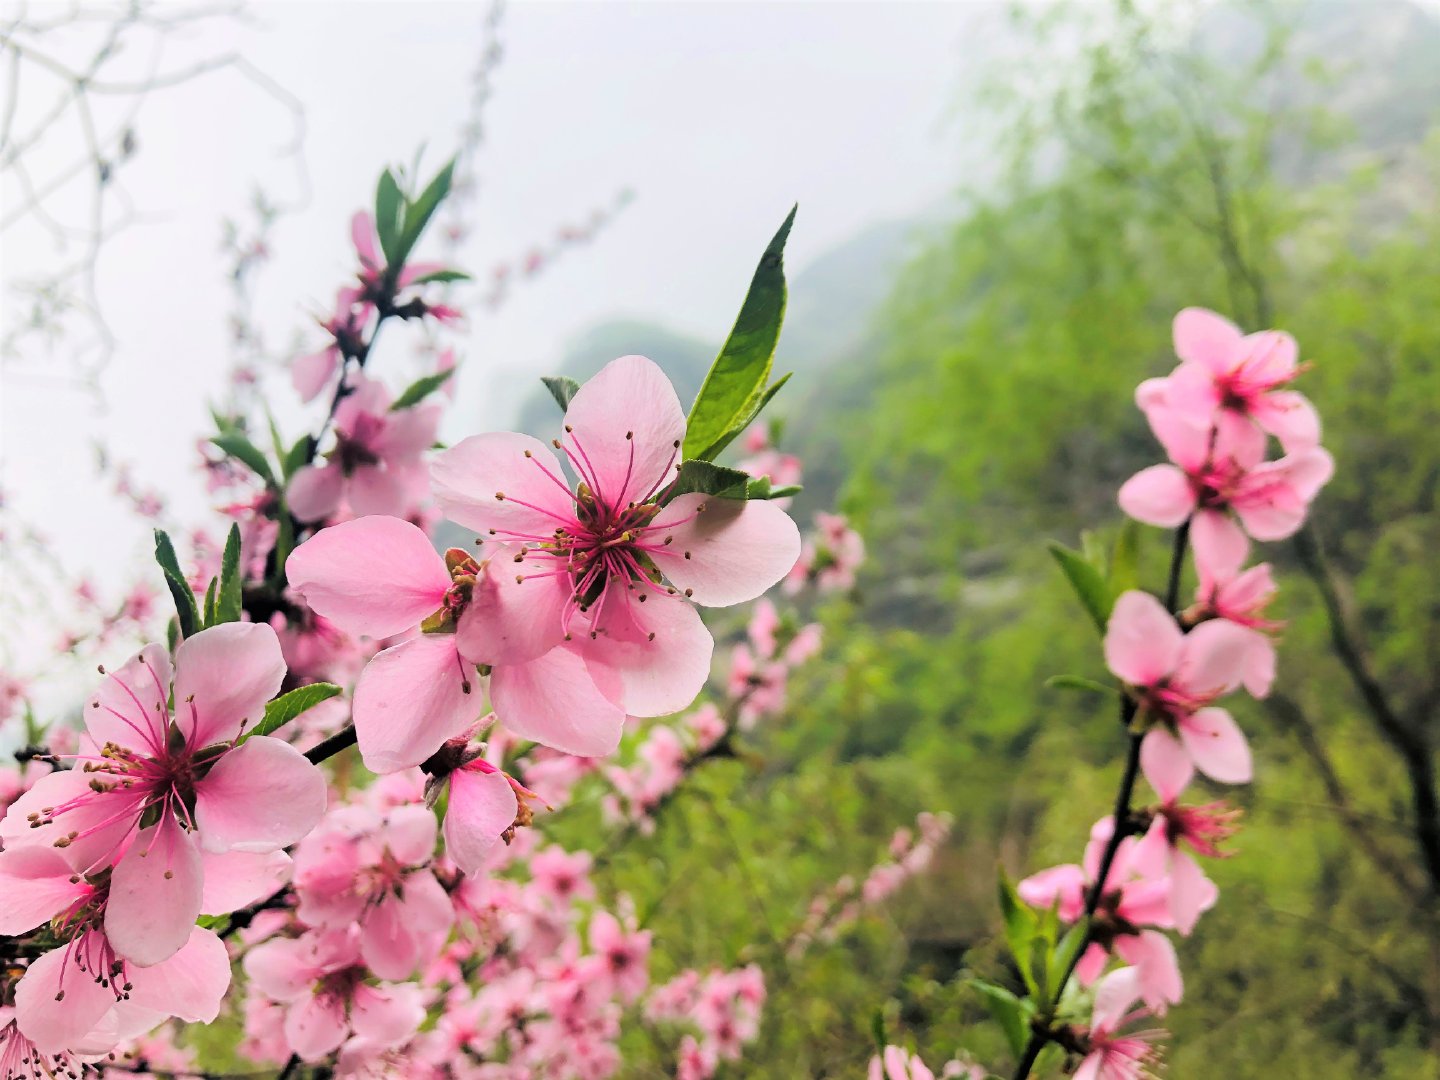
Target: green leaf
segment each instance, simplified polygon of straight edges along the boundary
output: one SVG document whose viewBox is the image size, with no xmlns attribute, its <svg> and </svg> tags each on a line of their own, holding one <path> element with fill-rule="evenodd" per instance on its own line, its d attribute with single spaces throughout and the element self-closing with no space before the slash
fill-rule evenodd
<svg viewBox="0 0 1440 1080">
<path fill-rule="evenodd" d="M 396 256 L 392 261 L 393 265 L 402 265 L 413 249 L 434 213 L 450 190 L 456 162 L 453 157 L 439 172 L 417 199 L 406 205 L 403 216 L 403 224 Z"/>
<path fill-rule="evenodd" d="M 277 522 L 277 534 L 274 551 L 274 584 L 277 589 L 284 589 L 287 580 L 285 568 L 288 557 L 294 547 L 294 520 L 287 506 L 282 505 Z"/>
<path fill-rule="evenodd" d="M 756 419 L 774 396 L 792 377 L 793 372 L 785 375 L 765 389 L 748 413 L 741 419 L 722 437 L 705 450 L 699 457 L 705 460 L 712 460 L 716 457 Z"/>
<path fill-rule="evenodd" d="M 1083 918 L 1073 925 L 1059 941 L 1050 957 L 1047 974 L 1047 985 L 1052 996 L 1058 998 L 1062 992 L 1061 980 L 1088 941 L 1088 922 Z"/>
<path fill-rule="evenodd" d="M 1102 574 L 1094 565 L 1080 554 L 1056 542 L 1051 542 L 1048 548 L 1088 613 L 1101 633 L 1105 631 L 1113 604 L 1113 598 Z"/>
<path fill-rule="evenodd" d="M 1002 869 L 998 881 L 998 895 L 1005 927 L 1005 938 L 1015 961 L 1031 992 L 1036 993 L 1038 989 L 1031 965 L 1031 945 L 1039 930 L 1039 921 L 1036 914 L 1019 896 L 1013 884 Z"/>
<path fill-rule="evenodd" d="M 756 414 L 766 398 L 768 381 L 786 307 L 787 294 L 783 265 L 783 249 L 797 211 L 793 208 L 763 254 L 729 337 L 708 373 L 694 402 L 687 423 L 684 458 L 707 460 L 712 446 L 723 446 Z"/>
<path fill-rule="evenodd" d="M 285 454 L 281 462 L 282 474 L 287 481 L 302 467 L 310 463 L 313 457 L 314 442 L 313 436 L 306 434 L 299 439 Z"/>
<path fill-rule="evenodd" d="M 239 460 L 264 480 L 271 487 L 277 486 L 268 461 L 263 454 L 244 433 L 235 428 L 212 437 L 210 441 L 232 458 Z"/>
<path fill-rule="evenodd" d="M 403 257 L 399 256 L 401 235 L 401 213 L 404 199 L 393 173 L 387 168 L 380 177 L 377 186 L 375 205 L 375 224 L 382 251 L 387 261 L 387 268 L 397 270 L 403 262 Z"/>
<path fill-rule="evenodd" d="M 417 285 L 433 283 L 452 283 L 472 280 L 472 276 L 463 271 L 452 269 L 440 269 L 410 280 L 410 285 Z"/>
<path fill-rule="evenodd" d="M 1112 597 L 1117 597 L 1126 591 L 1139 587 L 1139 547 L 1141 531 L 1139 522 L 1127 518 L 1120 530 L 1111 553 L 1107 583 Z"/>
<path fill-rule="evenodd" d="M 1076 675 L 1062 674 L 1047 678 L 1044 684 L 1047 688 L 1067 689 L 1104 694 L 1119 694 L 1118 687 Z"/>
<path fill-rule="evenodd" d="M 968 984 L 981 994 L 987 1007 L 1004 1032 L 1013 1052 L 1017 1057 L 1022 1054 L 1028 1041 L 1028 1011 L 1024 1002 L 1005 988 L 977 979 L 971 979 Z"/>
<path fill-rule="evenodd" d="M 223 552 L 219 588 L 215 603 L 214 620 L 216 624 L 240 621 L 243 613 L 242 601 L 241 540 L 238 523 L 231 526 Z"/>
<path fill-rule="evenodd" d="M 154 529 L 156 561 L 161 568 L 176 606 L 180 636 L 187 639 L 201 627 L 194 595 L 180 568 L 173 544 L 165 530 Z"/>
<path fill-rule="evenodd" d="M 201 612 L 203 625 L 208 627 L 216 624 L 215 610 L 217 588 L 219 579 L 212 576 L 208 587 Z"/>
<path fill-rule="evenodd" d="M 799 494 L 804 490 L 802 485 L 794 484 L 771 489 L 768 496 L 769 499 L 789 498 Z"/>
<path fill-rule="evenodd" d="M 872 1014 L 871 1023 L 871 1033 L 876 1049 L 876 1054 L 883 1054 L 888 1042 L 883 1009 L 876 1008 Z"/>
<path fill-rule="evenodd" d="M 571 401 L 580 388 L 580 384 L 575 379 L 564 376 L 545 376 L 540 379 L 555 400 L 563 413 L 567 411 Z"/>
<path fill-rule="evenodd" d="M 455 368 L 450 368 L 425 376 L 412 383 L 391 405 L 390 411 L 397 411 L 409 408 L 421 402 L 431 393 L 439 389 L 454 373 Z"/>
<path fill-rule="evenodd" d="M 749 485 L 755 481 L 746 473 L 704 461 L 690 460 L 682 463 L 675 481 L 667 491 L 665 502 L 669 502 L 680 495 L 692 492 L 701 492 L 723 498 L 745 500 L 748 496 Z"/>
<path fill-rule="evenodd" d="M 298 688 L 281 695 L 267 703 L 262 720 L 239 739 L 237 745 L 250 737 L 258 735 L 269 735 L 314 706 L 341 693 L 343 688 L 329 683 L 313 683 Z"/>
</svg>

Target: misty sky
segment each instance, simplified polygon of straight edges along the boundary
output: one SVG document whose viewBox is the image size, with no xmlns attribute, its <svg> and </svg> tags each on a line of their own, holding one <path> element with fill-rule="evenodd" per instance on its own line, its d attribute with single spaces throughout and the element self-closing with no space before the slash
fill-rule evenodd
<svg viewBox="0 0 1440 1080">
<path fill-rule="evenodd" d="M 801 205 L 787 260 L 796 269 L 869 224 L 940 206 L 961 181 L 967 130 L 954 110 L 979 58 L 1004 25 L 994 5 L 975 3 L 515 3 L 507 9 L 502 30 L 505 53 L 487 118 L 476 231 L 457 261 L 481 274 L 628 187 L 636 199 L 604 236 L 519 289 L 497 315 L 477 314 L 465 335 L 459 402 L 443 435 L 454 439 L 507 416 L 578 332 L 605 316 L 638 315 L 720 342 L 727 331 L 759 252 L 793 201 Z M 136 573 L 146 533 L 95 482 L 90 439 L 102 440 L 146 485 L 169 493 L 182 516 L 201 518 L 207 501 L 191 468 L 206 401 L 219 393 L 227 363 L 225 290 L 219 253 L 220 219 L 241 214 L 257 181 L 281 200 L 299 192 L 295 162 L 278 153 L 292 136 L 293 118 L 283 105 L 231 69 L 150 96 L 137 119 L 138 152 L 122 178 L 145 219 L 106 245 L 96 287 L 118 345 L 101 381 L 105 406 L 66 379 L 65 341 L 55 356 L 33 351 L 5 371 L 0 407 L 3 488 L 13 508 L 55 538 L 57 555 L 90 563 L 101 576 Z M 352 210 L 369 204 L 377 171 L 388 161 L 409 161 L 423 143 L 432 165 L 449 156 L 465 114 L 486 8 L 480 4 L 272 3 L 253 6 L 249 23 L 222 22 L 168 46 L 162 71 L 231 48 L 304 104 L 309 203 L 277 228 L 273 260 L 259 280 L 259 311 L 272 344 L 285 344 L 325 307 L 350 268 L 347 223 Z M 45 233 L 20 226 L 0 234 L 7 320 L 16 318 L 13 281 L 58 257 Z M 38 74 L 22 85 L 20 119 L 53 97 L 53 86 Z M 79 136 L 58 125 L 37 161 L 60 161 Z M 283 405 L 278 412 L 292 435 L 303 430 L 304 415 Z M 376 373 L 386 372 L 386 347 L 401 348 L 398 336 L 378 349 Z M 18 194 L 8 175 L 3 192 L 7 215 Z"/>
</svg>

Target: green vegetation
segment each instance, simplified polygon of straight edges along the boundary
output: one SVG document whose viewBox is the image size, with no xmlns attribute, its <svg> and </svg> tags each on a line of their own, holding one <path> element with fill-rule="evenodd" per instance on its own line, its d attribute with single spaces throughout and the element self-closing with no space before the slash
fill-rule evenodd
<svg viewBox="0 0 1440 1080">
<path fill-rule="evenodd" d="M 1137 381 L 1170 370 L 1169 319 L 1183 305 L 1213 306 L 1250 328 L 1277 325 L 1296 334 L 1338 470 L 1304 539 L 1263 552 L 1278 567 L 1285 632 L 1276 696 L 1235 710 L 1257 753 L 1256 785 L 1232 794 L 1247 816 L 1232 859 L 1211 866 L 1222 900 L 1181 948 L 1188 998 L 1169 1018 L 1171 1080 L 1440 1076 L 1440 880 L 1417 840 L 1417 787 L 1433 786 L 1440 727 L 1440 317 L 1440 140 L 1426 130 L 1439 95 L 1433 65 L 1440 29 L 1405 5 L 1265 5 L 1184 23 L 1184 10 L 1143 17 L 1121 2 L 1079 51 L 1047 45 L 1072 23 L 1036 24 L 1029 69 L 1004 72 L 1008 93 L 984 100 L 1003 135 L 1004 178 L 905 269 L 865 351 L 839 358 L 823 380 L 804 374 L 777 401 L 809 470 L 799 516 L 839 495 L 870 544 L 870 564 L 856 595 L 823 608 L 826 652 L 793 687 L 791 715 L 749 738 L 757 760 L 713 763 L 662 814 L 657 836 L 635 840 L 599 873 L 604 886 L 629 892 L 657 934 L 656 979 L 681 966 L 761 961 L 771 978 L 765 1033 L 732 1076 L 861 1076 L 878 1009 L 892 1041 L 912 1041 L 935 1067 L 961 1046 L 1003 1070 L 1005 1042 L 964 980 L 970 969 L 1019 987 L 1004 965 L 994 883 L 997 864 L 1015 875 L 1078 857 L 1091 821 L 1108 811 L 1122 744 L 1109 707 L 1091 695 L 1043 686 L 1056 673 L 1104 677 L 1095 631 L 1044 548 L 1048 537 L 1073 546 L 1082 527 L 1112 541 L 1121 524 L 1113 493 L 1124 477 L 1159 454 L 1131 397 Z M 932 872 L 839 942 L 786 959 L 786 945 L 811 899 L 844 873 L 862 874 L 882 856 L 889 833 L 925 809 L 952 812 L 956 830 Z M 1366 701 L 1332 644 L 1331 598 L 1384 699 Z M 630 1037 L 627 1075 L 661 1075 L 665 1054 L 638 1028 Z M 1141 582 L 1160 588 L 1165 538 L 1142 531 Z"/>
</svg>

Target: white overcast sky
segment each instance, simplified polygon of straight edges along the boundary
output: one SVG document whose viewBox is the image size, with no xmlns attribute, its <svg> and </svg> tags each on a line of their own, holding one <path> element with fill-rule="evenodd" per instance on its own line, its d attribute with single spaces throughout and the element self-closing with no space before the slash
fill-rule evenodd
<svg viewBox="0 0 1440 1080">
<path fill-rule="evenodd" d="M 460 398 L 444 435 L 453 439 L 503 418 L 578 332 L 609 315 L 642 316 L 721 341 L 761 248 L 793 201 L 801 204 L 787 259 L 795 269 L 870 224 L 940 206 L 962 179 L 967 134 L 954 109 L 979 57 L 1003 30 L 998 8 L 989 3 L 521 3 L 508 6 L 501 34 L 505 50 L 487 119 L 477 231 L 458 261 L 481 273 L 628 186 L 636 199 L 608 232 L 517 292 L 499 314 L 476 316 L 466 336 Z M 185 512 L 201 515 L 206 502 L 191 469 L 206 399 L 219 393 L 226 364 L 226 309 L 218 247 L 221 217 L 240 214 L 257 178 L 280 198 L 294 192 L 293 170 L 276 152 L 290 137 L 290 116 L 277 103 L 230 70 L 151 95 L 138 118 L 139 153 L 125 169 L 124 184 L 148 219 L 109 243 L 99 265 L 98 292 L 118 346 L 102 380 L 106 408 L 60 379 L 6 371 L 0 403 L 3 487 L 14 509 L 55 537 L 57 554 L 130 577 L 146 531 L 125 516 L 94 480 L 88 441 L 98 439 Z M 271 2 L 254 5 L 249 24 L 226 22 L 172 45 L 162 69 L 233 48 L 304 104 L 311 197 L 305 209 L 281 223 L 259 295 L 270 340 L 282 343 L 328 301 L 350 267 L 347 218 L 370 203 L 376 174 L 386 161 L 408 161 L 423 143 L 433 163 L 449 155 L 465 113 L 486 10 L 483 4 Z M 57 256 L 43 233 L 18 227 L 0 234 L 7 320 L 17 316 L 9 285 Z M 54 88 L 35 75 L 21 106 L 48 103 Z M 49 151 L 60 156 L 76 132 L 56 129 Z M 15 206 L 16 190 L 6 177 L 5 206 Z M 63 346 L 52 371 L 65 371 Z"/>
</svg>

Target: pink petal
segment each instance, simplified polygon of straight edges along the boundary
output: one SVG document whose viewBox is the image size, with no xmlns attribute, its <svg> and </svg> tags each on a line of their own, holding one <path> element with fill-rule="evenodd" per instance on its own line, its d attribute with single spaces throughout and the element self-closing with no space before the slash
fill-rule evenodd
<svg viewBox="0 0 1440 1080">
<path fill-rule="evenodd" d="M 1318 446 L 1321 435 L 1321 423 L 1317 411 L 1303 394 L 1293 391 L 1274 391 L 1260 397 L 1252 406 L 1251 413 L 1255 420 L 1263 429 L 1276 437 L 1288 454 Z"/>
<path fill-rule="evenodd" d="M 622 595 L 622 603 L 609 602 L 599 613 L 601 624 L 594 627 L 595 639 L 577 634 L 578 645 L 598 682 L 604 687 L 606 678 L 620 686 L 620 702 L 629 715 L 649 717 L 679 712 L 691 705 L 708 680 L 714 644 L 712 637 L 692 604 L 661 594 L 652 594 L 646 603 Z"/>
<path fill-rule="evenodd" d="M 168 959 L 152 966 L 127 968 L 127 976 L 132 984 L 130 999 L 132 1005 L 148 1008 L 186 1022 L 208 1024 L 216 1019 L 231 979 L 230 959 L 224 943 L 210 930 L 194 926 L 182 948 Z"/>
<path fill-rule="evenodd" d="M 1119 1027 L 1133 1005 L 1140 997 L 1140 973 L 1135 967 L 1117 969 L 1107 974 L 1096 986 L 1092 1015 L 1092 1026 L 1097 1029 L 1112 1032 Z"/>
<path fill-rule="evenodd" d="M 1123 958 L 1134 965 L 1139 975 L 1139 992 L 1145 1003 L 1155 1015 L 1164 1015 L 1168 1005 L 1177 1003 L 1183 998 L 1183 982 L 1173 944 L 1167 935 L 1148 929 L 1139 935 L 1126 935 L 1116 939 L 1116 951 Z"/>
<path fill-rule="evenodd" d="M 428 961 L 437 953 L 454 920 L 454 911 L 447 894 L 430 871 L 424 870 L 406 876 L 400 897 L 390 894 L 367 914 L 361 925 L 360 945 L 362 957 L 375 974 L 382 979 L 395 981 L 407 979 L 419 965 Z"/>
<path fill-rule="evenodd" d="M 55 848 L 37 847 L 17 847 L 0 854 L 0 935 L 16 936 L 34 929 L 68 908 L 73 903 L 90 892 L 90 886 L 82 880 L 72 884 L 74 872 L 67 860 Z"/>
<path fill-rule="evenodd" d="M 201 913 L 205 915 L 222 915 L 264 900 L 275 894 L 290 878 L 292 863 L 290 856 L 282 850 L 255 852 L 236 850 L 220 853 L 202 850 L 203 883 Z"/>
<path fill-rule="evenodd" d="M 654 546 L 650 557 L 674 585 L 689 592 L 695 603 L 711 606 L 726 606 L 754 599 L 783 578 L 793 568 L 801 550 L 800 532 L 785 511 L 766 501 L 728 500 L 691 492 L 673 499 L 653 520 L 654 531 L 648 534 Z"/>
<path fill-rule="evenodd" d="M 537 576 L 521 581 L 527 574 L 549 573 L 550 564 L 533 557 L 530 564 L 513 562 L 519 548 L 500 545 L 485 545 L 486 570 L 477 578 L 470 603 L 461 617 L 457 631 L 457 646 L 462 654 L 474 662 L 493 665 L 523 663 L 543 655 L 564 640 L 562 617 L 572 598 L 569 578 Z"/>
<path fill-rule="evenodd" d="M 271 736 L 252 736 L 235 749 L 223 754 L 206 776 L 196 784 L 195 818 L 204 848 L 217 852 L 235 849 L 262 853 L 294 844 L 310 832 L 323 816 L 328 801 L 324 774 L 291 745 Z"/>
<path fill-rule="evenodd" d="M 314 955 L 313 942 L 308 935 L 303 939 L 285 938 L 274 938 L 250 949 L 244 955 L 243 968 L 252 986 L 268 997 L 280 1002 L 292 1001 L 309 992 L 318 972 L 312 962 Z"/>
<path fill-rule="evenodd" d="M 1180 738 L 1197 768 L 1213 780 L 1229 784 L 1248 783 L 1252 775 L 1252 763 L 1248 744 L 1238 726 L 1226 710 L 1212 707 L 1200 710 L 1179 724 Z"/>
<path fill-rule="evenodd" d="M 168 959 L 187 943 L 201 907 L 203 870 L 197 841 L 167 813 L 156 825 L 140 832 L 113 870 L 104 919 L 105 933 L 116 953 L 136 965 L 149 966 Z"/>
<path fill-rule="evenodd" d="M 1082 987 L 1092 985 L 1105 969 L 1109 959 L 1109 951 L 1098 943 L 1092 943 L 1085 950 L 1076 966 L 1075 973 L 1076 978 Z"/>
<path fill-rule="evenodd" d="M 418 866 L 430 860 L 434 852 L 438 830 L 435 814 L 423 805 L 398 806 L 391 811 L 381 833 L 384 845 L 398 862 L 405 866 Z"/>
<path fill-rule="evenodd" d="M 1168 397 L 1165 405 L 1152 405 L 1144 414 L 1153 433 L 1164 449 L 1171 462 L 1187 473 L 1197 473 L 1211 456 L 1212 428 L 1209 418 L 1199 419 L 1169 406 Z M 1167 387 L 1167 396 L 1171 390 Z"/>
<path fill-rule="evenodd" d="M 473 875 L 484 866 L 501 835 L 514 823 L 518 810 L 517 797 L 503 773 L 461 768 L 450 775 L 449 796 L 444 823 L 445 854 L 467 875 Z"/>
<path fill-rule="evenodd" d="M 169 725 L 168 701 L 173 673 L 168 652 L 163 645 L 153 644 L 147 646 L 118 669 L 111 671 L 87 704 L 84 715 L 87 730 L 99 747 L 111 742 L 149 757 L 164 756 Z"/>
<path fill-rule="evenodd" d="M 354 469 L 345 488 L 345 498 L 352 513 L 358 516 L 383 515 L 401 515 L 408 509 L 410 487 L 402 470 L 366 465 Z"/>
<path fill-rule="evenodd" d="M 626 713 L 603 693 L 582 656 L 572 646 L 559 646 L 541 657 L 523 664 L 496 666 L 491 677 L 490 692 L 493 705 L 502 723 L 515 735 L 581 757 L 605 757 L 618 746 Z"/>
<path fill-rule="evenodd" d="M 1238 572 L 1248 556 L 1250 545 L 1245 533 L 1227 516 L 1212 510 L 1202 510 L 1194 516 L 1191 524 L 1190 537 L 1198 573 L 1203 581 L 1209 583 L 1229 580 Z"/>
<path fill-rule="evenodd" d="M 1194 773 L 1194 766 L 1185 746 L 1164 728 L 1154 728 L 1145 735 L 1141 747 L 1141 767 L 1146 779 L 1164 802 L 1171 802 L 1189 785 Z"/>
<path fill-rule="evenodd" d="M 68 948 L 63 946 L 45 953 L 31 964 L 16 986 L 14 994 L 15 1018 L 20 1031 L 42 1052 L 54 1053 L 74 1047 L 96 1026 L 115 1005 L 115 996 L 110 988 L 101 986 L 92 976 L 78 970 Z M 63 990 L 63 1000 L 56 1000 Z"/>
<path fill-rule="evenodd" d="M 191 750 L 235 739 L 244 727 L 252 727 L 263 718 L 266 703 L 279 692 L 287 670 L 276 632 L 268 624 L 226 623 L 203 630 L 179 644 L 175 661 L 174 709 L 176 722 Z"/>
<path fill-rule="evenodd" d="M 440 608 L 452 581 L 444 562 L 422 530 L 410 522 L 392 517 L 364 517 L 321 530 L 289 555 L 285 568 L 290 583 L 314 610 L 350 634 L 384 638 L 408 631 Z"/>
<path fill-rule="evenodd" d="M 384 264 L 376 247 L 376 227 L 372 215 L 365 211 L 357 211 L 351 218 L 351 238 L 358 257 L 364 266 L 369 269 L 381 269 Z"/>
<path fill-rule="evenodd" d="M 1017 893 L 1025 903 L 1038 908 L 1047 909 L 1058 904 L 1061 918 L 1071 922 L 1083 909 L 1086 885 L 1084 873 L 1079 865 L 1067 864 L 1043 870 L 1020 881 L 1016 887 Z"/>
<path fill-rule="evenodd" d="M 1196 497 L 1187 475 L 1174 465 L 1160 464 L 1143 469 L 1125 482 L 1119 490 L 1118 501 L 1120 508 L 1129 516 L 1144 523 L 1165 528 L 1177 527 L 1189 518 L 1196 508 Z"/>
<path fill-rule="evenodd" d="M 1222 396 L 1215 380 L 1215 374 L 1202 364 L 1184 363 L 1167 379 L 1164 394 L 1164 407 L 1171 410 L 1190 424 L 1202 430 L 1210 426 L 1221 403 Z"/>
<path fill-rule="evenodd" d="M 1104 652 L 1108 669 L 1126 682 L 1136 686 L 1153 686 L 1172 673 L 1182 657 L 1185 637 L 1175 620 L 1153 595 L 1130 589 L 1116 600 L 1106 629 Z"/>
<path fill-rule="evenodd" d="M 72 832 L 80 834 L 63 850 L 73 866 L 86 867 L 101 859 L 107 860 L 124 841 L 141 814 L 141 802 L 121 792 L 100 794 L 90 788 L 91 777 L 78 768 L 44 775 L 10 806 L 0 824 L 0 836 L 7 848 L 49 845 Z M 49 823 L 31 829 L 28 819 L 30 814 L 71 803 L 72 807 Z M 128 804 L 133 813 L 119 813 Z"/>
<path fill-rule="evenodd" d="M 372 987 L 363 985 L 357 988 L 352 1005 L 352 1017 L 356 1034 L 383 1046 L 392 1046 L 404 1041 L 414 1034 L 424 1019 L 425 1011 L 420 999 L 420 988 L 412 985 Z"/>
<path fill-rule="evenodd" d="M 1264 633 L 1257 631 L 1251 631 L 1251 643 L 1246 653 L 1243 676 L 1243 684 L 1247 692 L 1257 699 L 1264 699 L 1269 695 L 1276 677 L 1277 655 L 1273 641 Z"/>
<path fill-rule="evenodd" d="M 306 1061 L 317 1061 L 327 1056 L 342 1044 L 350 1031 L 345 1014 L 344 999 L 336 995 L 307 995 L 295 1002 L 288 1010 L 284 1025 L 284 1034 L 293 1052 Z"/>
<path fill-rule="evenodd" d="M 344 487 L 344 476 L 339 463 L 330 462 L 320 466 L 306 465 L 297 470 L 290 480 L 286 492 L 286 502 L 289 510 L 300 522 L 315 522 L 325 520 L 335 514 L 339 507 Z"/>
<path fill-rule="evenodd" d="M 645 500 L 669 478 L 670 470 L 678 461 L 686 430 L 685 417 L 671 382 L 657 365 L 645 357 L 631 355 L 614 360 L 584 384 L 571 401 L 564 420 L 569 432 L 563 442 L 598 488 L 597 497 L 612 507 Z"/>
<path fill-rule="evenodd" d="M 444 407 L 437 404 L 421 404 L 388 413 L 385 427 L 376 445 L 379 455 L 389 463 L 404 459 L 417 459 L 434 445 Z"/>
<path fill-rule="evenodd" d="M 303 402 L 307 403 L 315 398 L 334 376 L 338 366 L 339 356 L 338 351 L 332 346 L 311 354 L 299 356 L 292 361 L 290 368 L 292 384 Z"/>
<path fill-rule="evenodd" d="M 567 487 L 562 487 L 563 471 L 550 449 L 530 436 L 511 433 L 491 433 L 469 437 L 435 457 L 431 465 L 432 490 L 447 517 L 489 539 L 492 535 L 500 542 L 521 538 L 551 537 L 557 527 L 575 522 L 574 503 Z"/>
<path fill-rule="evenodd" d="M 353 713 L 360 751 L 366 767 L 379 774 L 394 772 L 422 763 L 448 740 L 462 733 L 479 717 L 481 706 L 475 669 L 459 657 L 453 634 L 422 634 L 376 655 L 363 671 L 355 688 Z"/>
<path fill-rule="evenodd" d="M 1184 309 L 1175 316 L 1172 329 L 1175 352 L 1182 360 L 1202 365 L 1217 375 L 1227 374 L 1239 358 L 1243 335 L 1234 324 L 1210 310 L 1192 307 Z"/>
<path fill-rule="evenodd" d="M 1177 851 L 1172 863 L 1170 887 L 1171 910 L 1176 929 L 1181 935 L 1189 935 L 1193 930 L 1200 915 L 1214 905 L 1218 897 L 1218 889 L 1206 876 L 1196 860 L 1186 852 Z"/>
<path fill-rule="evenodd" d="M 1231 692 L 1240 685 L 1247 655 L 1252 644 L 1248 629 L 1222 619 L 1215 619 L 1201 623 L 1184 636 L 1180 657 L 1171 680 L 1171 686 L 1196 699 L 1209 699 Z"/>
<path fill-rule="evenodd" d="M 1239 352 L 1244 358 L 1240 368 L 1245 381 L 1263 388 L 1287 382 L 1295 375 L 1298 359 L 1298 345 L 1291 335 L 1283 331 L 1268 330 L 1247 335 L 1242 341 Z"/>
</svg>

